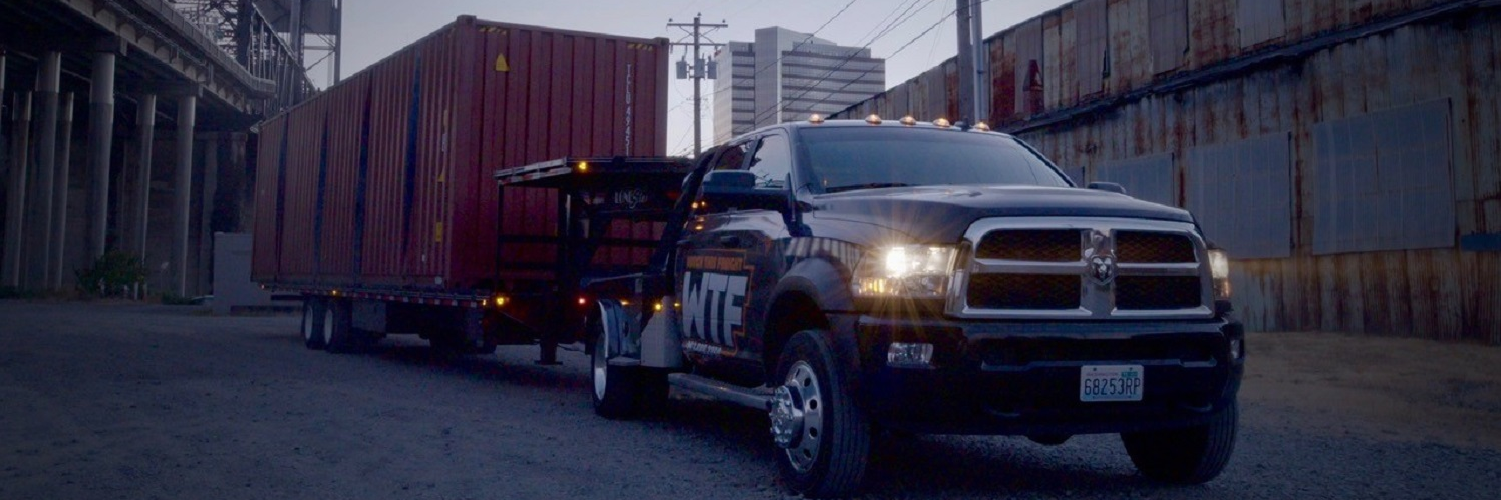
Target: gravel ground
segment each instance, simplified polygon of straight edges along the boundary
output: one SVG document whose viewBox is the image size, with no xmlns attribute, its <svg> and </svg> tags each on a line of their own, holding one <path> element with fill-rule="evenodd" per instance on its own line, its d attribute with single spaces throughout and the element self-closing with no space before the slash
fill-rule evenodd
<svg viewBox="0 0 1501 500">
<path fill-rule="evenodd" d="M 144 498 L 780 498 L 787 490 L 778 482 L 764 415 L 729 405 L 677 396 L 665 415 L 644 421 L 612 422 L 597 418 L 589 409 L 585 356 L 564 352 L 564 366 L 536 366 L 536 348 L 503 348 L 497 356 L 450 361 L 433 358 L 416 339 L 391 338 L 369 355 L 333 355 L 302 349 L 294 317 L 212 317 L 191 308 L 133 304 L 0 302 L 0 499 Z M 1208 485 L 1183 488 L 1158 486 L 1137 475 L 1115 436 L 1080 436 L 1059 447 L 1044 447 L 1019 438 L 920 437 L 883 441 L 873 457 L 867 498 L 1492 498 L 1501 488 L 1501 440 L 1495 435 L 1501 411 L 1487 396 L 1440 394 L 1373 400 L 1350 376 L 1338 385 L 1312 374 L 1308 344 L 1346 354 L 1360 339 L 1289 335 L 1265 340 L 1248 376 L 1237 452 L 1224 476 Z M 1433 376 L 1438 384 L 1491 393 L 1501 376 L 1501 348 L 1449 345 L 1457 353 L 1481 353 L 1473 368 Z M 1423 412 L 1371 410 L 1371 400 L 1402 407 L 1427 398 L 1453 402 L 1437 420 L 1404 421 Z M 1404 364 L 1404 354 L 1431 352 L 1413 348 L 1394 353 L 1373 372 Z M 1334 393 L 1288 390 L 1305 385 Z M 1405 373 L 1408 380 L 1427 376 L 1420 370 Z"/>
</svg>

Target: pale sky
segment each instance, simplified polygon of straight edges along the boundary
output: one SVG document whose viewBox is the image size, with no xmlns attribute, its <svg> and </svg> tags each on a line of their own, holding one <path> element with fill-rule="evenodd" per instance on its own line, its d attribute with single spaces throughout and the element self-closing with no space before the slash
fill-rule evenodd
<svg viewBox="0 0 1501 500">
<path fill-rule="evenodd" d="M 345 0 L 343 74 L 352 74 L 465 14 L 489 20 L 648 38 L 665 37 L 677 41 L 686 33 L 666 26 L 669 18 L 676 22 L 691 22 L 695 13 L 702 13 L 704 21 L 730 25 L 709 35 L 713 41 L 752 41 L 754 29 L 775 26 L 808 33 L 829 22 L 816 36 L 847 46 L 870 46 L 874 57 L 887 58 L 886 83 L 888 88 L 917 75 L 956 53 L 955 20 L 939 20 L 954 11 L 957 0 L 853 0 L 765 0 L 634 0 L 628 1 L 568 0 Z M 1063 0 L 988 0 L 981 7 L 986 37 L 1067 2 Z M 669 94 L 670 117 L 667 144 L 669 153 L 681 154 L 692 147 L 692 83 L 675 80 Z M 872 42 L 875 29 L 912 5 L 912 15 L 902 24 Z M 703 147 L 712 145 L 712 103 L 706 99 L 703 105 Z M 703 81 L 704 95 L 712 94 L 713 81 Z M 676 49 L 670 59 L 677 61 L 685 49 Z M 910 46 L 893 57 L 892 52 L 911 42 Z M 847 5 L 851 6 L 836 18 L 835 14 Z M 927 35 L 918 35 L 936 25 Z"/>
</svg>

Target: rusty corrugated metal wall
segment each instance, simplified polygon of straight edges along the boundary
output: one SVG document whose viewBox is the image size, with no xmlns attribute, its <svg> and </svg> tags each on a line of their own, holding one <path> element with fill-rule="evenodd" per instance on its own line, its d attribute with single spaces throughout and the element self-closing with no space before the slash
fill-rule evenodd
<svg viewBox="0 0 1501 500">
<path fill-rule="evenodd" d="M 1267 236 L 1235 262 L 1236 305 L 1250 327 L 1260 330 L 1330 330 L 1385 333 L 1501 343 L 1501 253 L 1476 251 L 1464 240 L 1494 247 L 1501 230 L 1501 40 L 1501 2 L 1494 0 L 1082 0 L 1065 5 L 986 39 L 993 85 L 991 121 L 1027 140 L 1069 171 L 1083 170 L 1087 180 L 1124 177 L 1110 169 L 1146 158 L 1172 158 L 1171 182 L 1178 206 L 1244 207 L 1230 231 Z M 941 71 L 930 71 L 833 117 L 856 118 L 874 112 L 932 119 L 953 93 L 933 89 L 951 84 Z M 1105 10 L 1105 62 L 1099 75 L 1080 75 L 1093 66 L 1078 59 L 1094 50 L 1100 3 Z M 1224 190 L 1202 185 L 1205 179 L 1236 179 L 1236 189 Z M 1171 57 L 1182 38 L 1188 34 L 1180 59 Z M 1264 146 L 1286 136 L 1287 148 Z"/>
</svg>

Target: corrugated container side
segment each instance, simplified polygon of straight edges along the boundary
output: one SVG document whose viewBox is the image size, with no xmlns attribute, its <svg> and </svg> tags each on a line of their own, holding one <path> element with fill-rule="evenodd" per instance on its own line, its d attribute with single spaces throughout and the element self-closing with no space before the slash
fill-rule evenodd
<svg viewBox="0 0 1501 500">
<path fill-rule="evenodd" d="M 365 201 L 362 237 L 360 243 L 359 283 L 374 285 L 403 285 L 402 263 L 407 221 L 406 198 L 410 181 L 408 177 L 408 151 L 415 147 L 412 105 L 417 90 L 414 86 L 418 54 L 409 47 L 369 69 L 370 87 L 370 115 L 366 182 L 363 197 Z"/>
<path fill-rule="evenodd" d="M 284 149 L 286 118 L 282 115 L 262 123 L 259 127 L 253 232 L 252 267 L 252 279 L 259 282 L 274 282 L 279 270 L 280 231 L 279 224 L 282 198 L 281 191 L 281 156 Z"/>
<path fill-rule="evenodd" d="M 320 165 L 323 159 L 324 141 L 324 123 L 327 117 L 327 94 L 321 94 L 305 103 L 297 112 L 289 115 L 285 175 L 284 209 L 281 220 L 282 228 L 279 279 L 296 282 L 313 282 L 316 271 L 314 259 L 317 241 L 316 228 Z"/>
<path fill-rule="evenodd" d="M 510 189 L 503 210 L 491 175 L 495 170 L 568 156 L 655 156 L 665 154 L 667 42 L 479 21 L 465 16 L 263 125 L 259 173 L 257 235 L 257 279 L 293 284 L 466 289 L 491 286 L 498 260 L 535 269 L 553 264 L 556 249 L 537 243 L 496 248 L 497 231 L 544 236 L 554 233 L 559 207 L 551 190 Z M 650 251 L 608 247 L 595 261 L 604 265 L 644 264 Z M 613 225 L 608 236 L 649 240 L 662 232 L 661 224 L 620 224 Z M 507 278 L 547 278 L 547 273 L 519 272 Z"/>
<path fill-rule="evenodd" d="M 330 95 L 330 108 L 327 123 L 328 147 L 319 239 L 319 282 L 336 285 L 352 283 L 355 278 L 354 258 L 355 250 L 356 198 L 359 187 L 358 178 L 369 93 L 369 73 L 361 73 L 341 83 L 341 91 Z"/>
</svg>

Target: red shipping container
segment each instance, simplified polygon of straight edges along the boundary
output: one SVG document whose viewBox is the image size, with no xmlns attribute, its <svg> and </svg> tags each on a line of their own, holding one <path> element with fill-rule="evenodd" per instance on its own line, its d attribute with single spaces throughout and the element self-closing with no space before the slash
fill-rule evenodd
<svg viewBox="0 0 1501 500">
<path fill-rule="evenodd" d="M 547 189 L 509 189 L 500 208 L 493 171 L 568 156 L 661 156 L 666 150 L 668 40 L 633 38 L 482 21 L 465 16 L 260 126 L 253 273 L 257 281 L 289 287 L 388 288 L 458 291 L 495 288 L 494 279 L 546 279 L 556 251 L 551 245 L 529 243 L 497 248 L 497 233 L 553 235 L 558 214 L 557 198 Z M 660 223 L 613 226 L 610 237 L 648 239 L 661 233 Z M 642 264 L 649 251 L 600 251 L 597 262 L 618 265 Z M 496 272 L 502 260 L 507 271 Z"/>
</svg>

